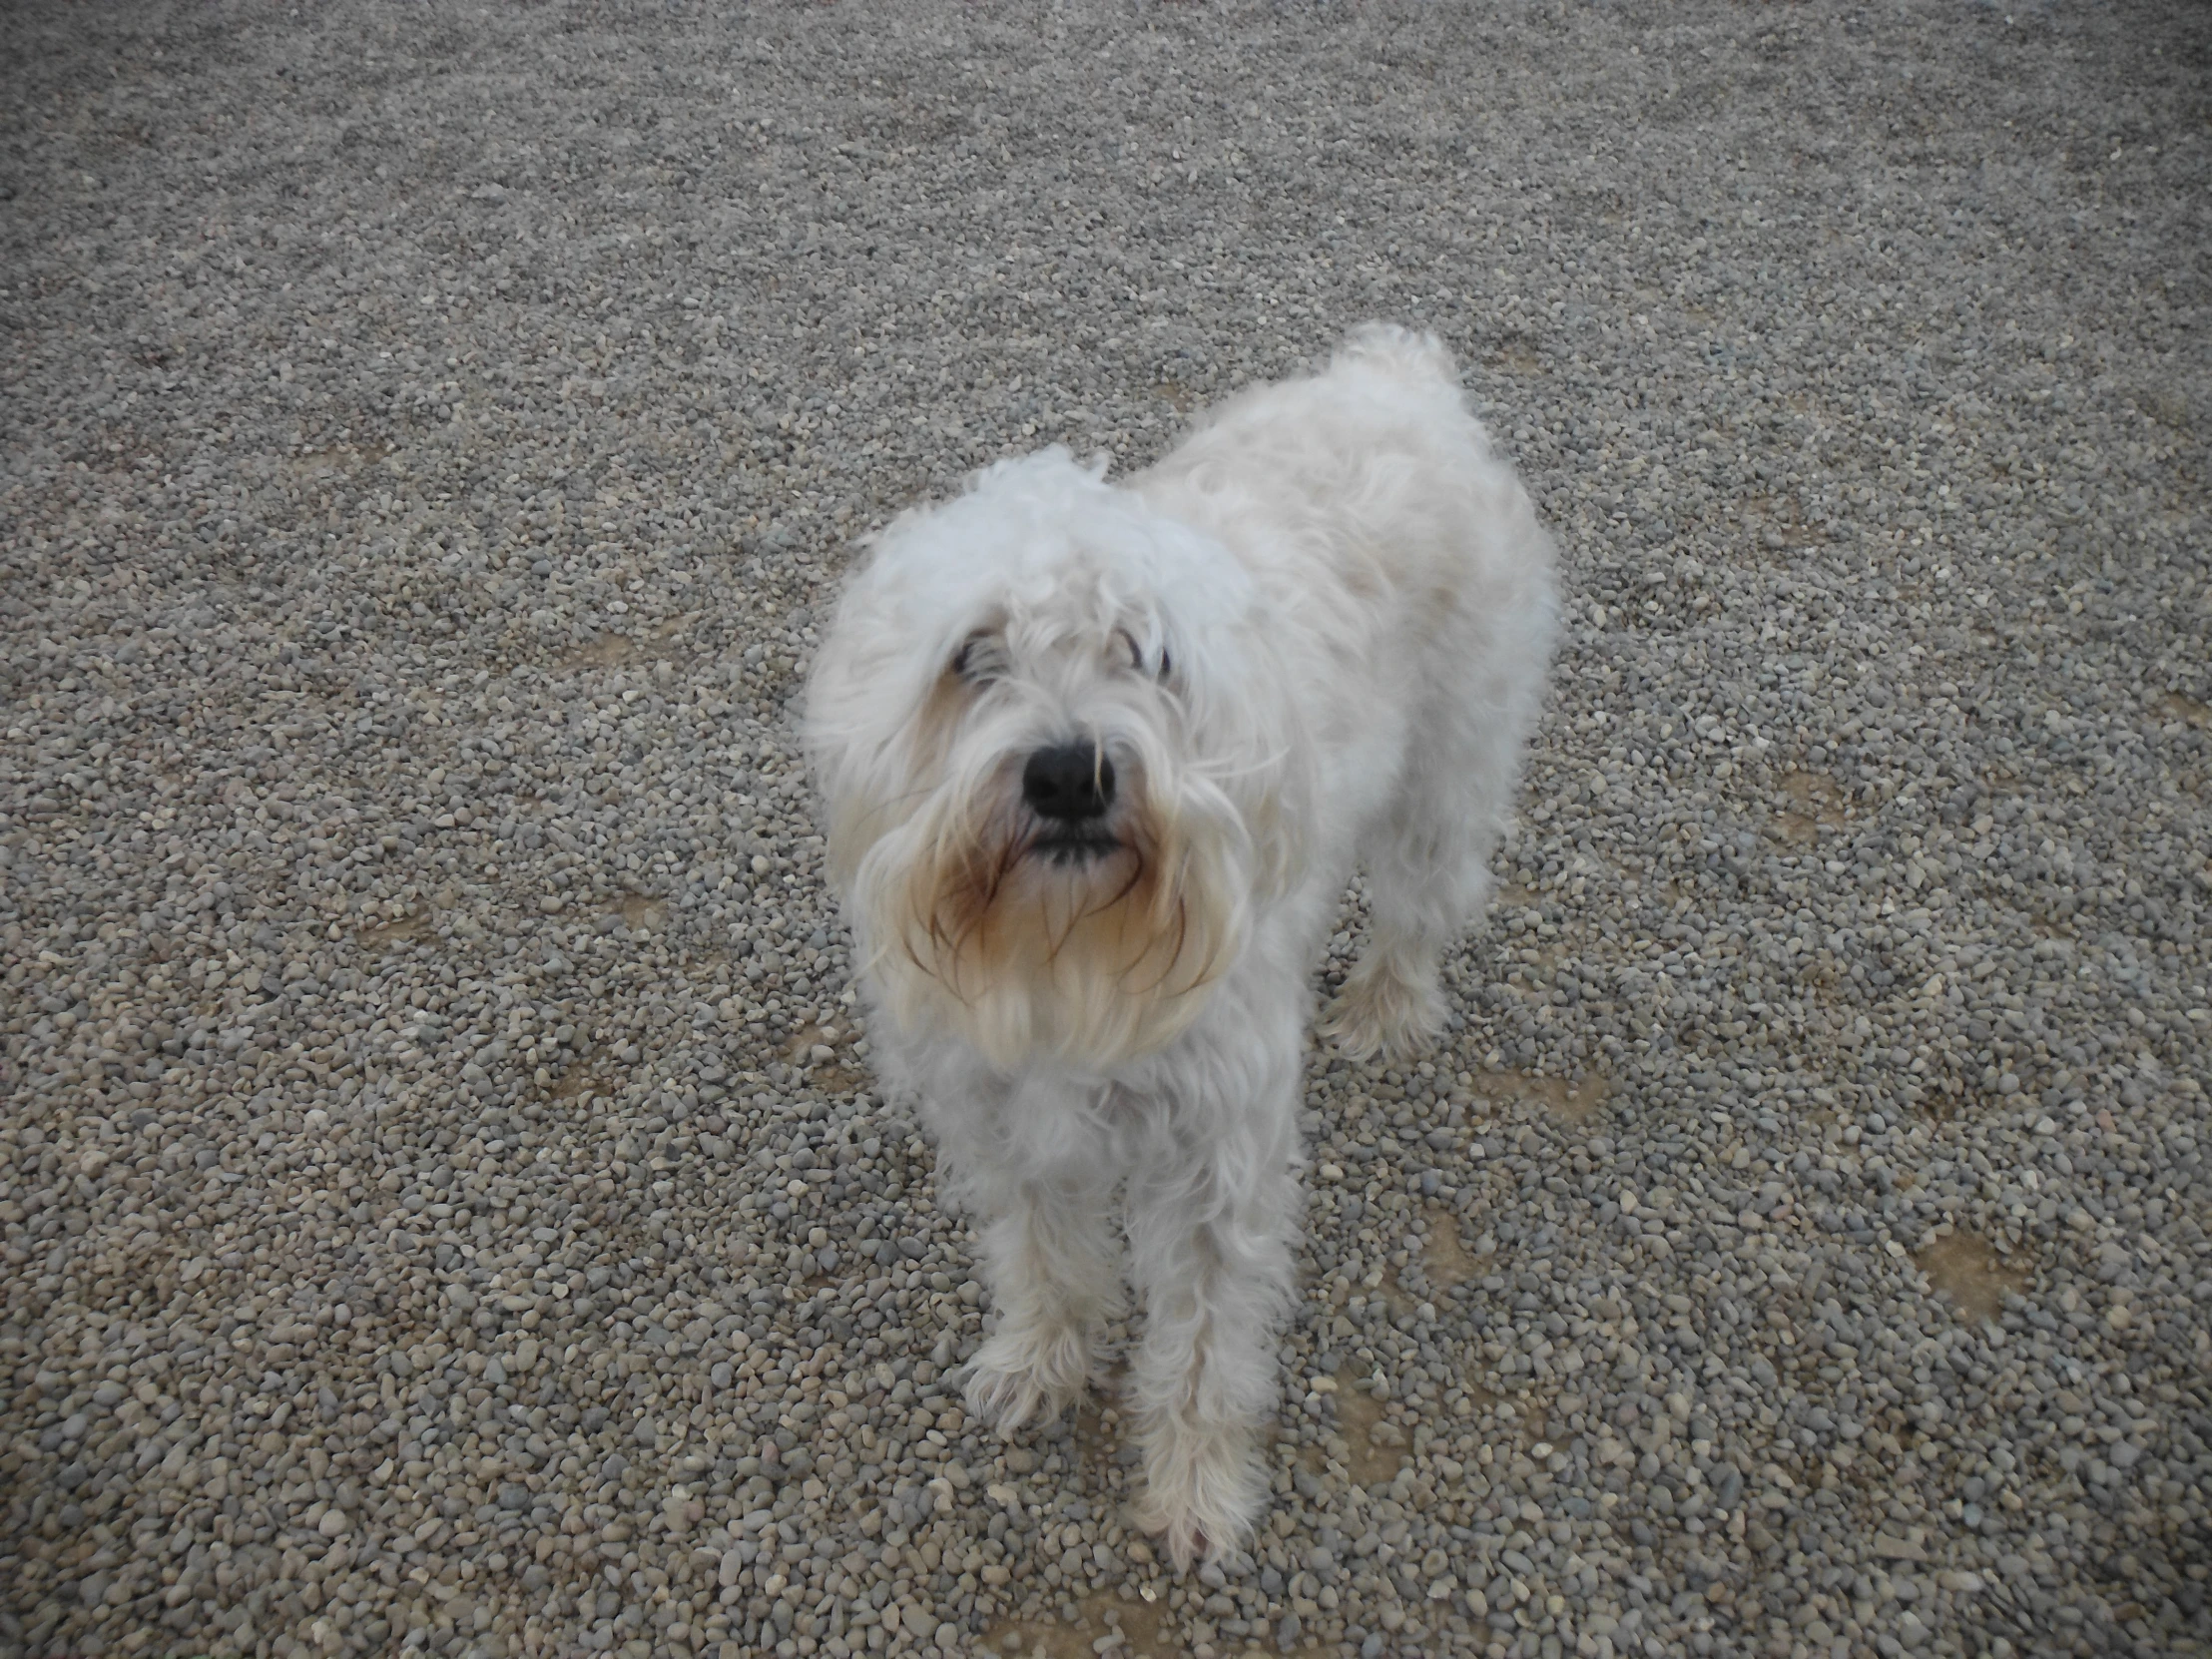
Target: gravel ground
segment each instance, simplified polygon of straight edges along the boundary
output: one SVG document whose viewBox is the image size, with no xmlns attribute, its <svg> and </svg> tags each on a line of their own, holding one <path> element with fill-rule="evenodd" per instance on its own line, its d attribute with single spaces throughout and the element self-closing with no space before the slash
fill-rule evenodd
<svg viewBox="0 0 2212 1659">
<path fill-rule="evenodd" d="M 0 1650 L 10 1654 L 1135 1654 L 1837 1655 L 2203 1652 L 2212 1641 L 2212 1273 L 2205 1085 L 2212 962 L 2205 316 L 2212 52 L 2194 6 L 965 7 L 918 0 L 706 14 L 685 6 L 45 5 L 9 8 L 0 99 Z M 910 1116 L 874 1092 L 788 709 L 850 533 L 999 452 L 1062 438 L 1142 462 L 1196 403 L 1309 360 L 1371 314 L 1439 328 L 1560 532 L 1573 591 L 1567 641 L 1493 922 L 1456 960 L 1450 1044 L 1408 1075 L 1313 1060 L 1316 1192 L 1268 1531 L 1250 1563 L 1177 1580 L 1121 1518 L 1133 1473 L 1110 1401 L 1008 1447 L 964 1423 L 950 1376 L 991 1317 Z"/>
</svg>

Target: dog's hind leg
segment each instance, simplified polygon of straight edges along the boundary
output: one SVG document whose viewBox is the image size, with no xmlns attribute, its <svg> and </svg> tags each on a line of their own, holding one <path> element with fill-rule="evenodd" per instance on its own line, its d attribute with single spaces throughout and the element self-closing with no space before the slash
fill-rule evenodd
<svg viewBox="0 0 2212 1659">
<path fill-rule="evenodd" d="M 1168 1170 L 1131 1186 L 1128 1221 L 1133 1276 L 1146 1302 L 1146 1332 L 1132 1368 L 1132 1394 L 1147 1483 L 1136 1512 L 1141 1526 L 1160 1535 L 1178 1568 L 1242 1548 L 1266 1493 L 1255 1453 L 1260 1427 L 1277 1397 L 1275 1331 L 1292 1294 L 1292 1247 L 1299 1195 L 1288 1148 L 1239 1146 L 1214 1150 L 1206 1167 Z"/>
<path fill-rule="evenodd" d="M 982 1236 L 985 1273 L 1001 1323 L 970 1364 L 964 1394 L 970 1412 L 1008 1435 L 1030 1420 L 1050 1420 L 1082 1392 L 1092 1373 L 1095 1331 L 1121 1311 L 1120 1265 L 1111 1209 L 1112 1182 L 1097 1176 L 1064 1176 L 1057 1179 L 1014 1178 L 978 1183 L 980 1199 L 995 1215 Z"/>
<path fill-rule="evenodd" d="M 1422 1050 L 1441 1028 L 1445 1009 L 1437 974 L 1441 952 L 1485 906 L 1492 885 L 1488 865 L 1500 833 L 1498 802 L 1510 794 L 1514 758 L 1510 749 L 1481 769 L 1499 784 L 1495 795 L 1469 788 L 1469 775 L 1438 776 L 1442 769 L 1417 764 L 1368 849 L 1369 939 L 1322 1027 L 1348 1057 L 1404 1059 Z"/>
<path fill-rule="evenodd" d="M 1440 953 L 1484 910 L 1491 890 L 1490 863 L 1511 810 L 1523 740 L 1534 715 L 1545 634 L 1532 618 L 1529 641 L 1500 664 L 1497 652 L 1472 652 L 1460 662 L 1457 681 L 1440 687 L 1409 737 L 1403 774 L 1388 808 L 1370 828 L 1361 846 L 1369 882 L 1370 928 L 1365 949 L 1325 1018 L 1323 1029 L 1348 1056 L 1361 1061 L 1380 1053 L 1401 1060 L 1425 1047 L 1443 1023 L 1444 1003 L 1437 978 Z"/>
<path fill-rule="evenodd" d="M 1369 934 L 1366 946 L 1326 1017 L 1323 1029 L 1351 1059 L 1364 1060 L 1379 1054 L 1403 1059 L 1423 1049 L 1441 1027 L 1445 1007 L 1438 983 L 1438 960 L 1443 949 L 1485 904 L 1490 886 L 1488 863 L 1498 832 L 1486 810 L 1468 803 L 1462 780 L 1440 781 L 1424 768 L 1415 768 L 1368 848 Z"/>
<path fill-rule="evenodd" d="M 1458 931 L 1458 919 L 1486 895 L 1486 881 L 1470 902 L 1462 885 L 1445 879 L 1433 865 L 1425 872 L 1417 867 L 1422 851 L 1412 835 L 1395 837 L 1386 855 L 1369 869 L 1370 933 L 1368 943 L 1326 1015 L 1322 1029 L 1349 1058 L 1364 1061 L 1379 1054 L 1391 1059 L 1409 1058 L 1427 1045 L 1442 1024 L 1444 1006 L 1438 983 L 1438 961 L 1442 949 Z"/>
</svg>

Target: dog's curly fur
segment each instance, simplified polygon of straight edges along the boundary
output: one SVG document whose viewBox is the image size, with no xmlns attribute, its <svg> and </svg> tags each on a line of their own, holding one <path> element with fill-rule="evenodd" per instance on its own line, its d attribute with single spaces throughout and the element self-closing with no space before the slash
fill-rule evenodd
<svg viewBox="0 0 2212 1659">
<path fill-rule="evenodd" d="M 1256 389 L 1215 410 L 1161 463 L 1117 486 L 1060 448 L 985 468 L 957 500 L 900 517 L 848 583 L 809 688 L 808 743 L 828 808 L 831 869 L 853 926 L 890 1080 L 918 1092 L 952 1191 L 979 1215 L 998 1324 L 968 1374 L 968 1403 L 1006 1432 L 1063 1408 L 1095 1373 L 1094 1335 L 1119 1307 L 1125 1275 L 1144 1299 L 1144 1336 L 1130 1373 L 1148 1485 L 1139 1516 L 1181 1564 L 1243 1545 L 1265 1494 L 1253 1446 L 1275 1393 L 1273 1334 L 1289 1303 L 1301 1196 L 1296 1124 L 1311 976 L 1356 861 L 1368 871 L 1372 934 L 1326 1025 L 1351 1056 L 1412 1051 L 1439 1025 L 1438 952 L 1481 910 L 1524 740 L 1536 715 L 1554 624 L 1552 552 L 1525 493 L 1467 409 L 1449 356 L 1433 338 L 1375 324 L 1352 335 L 1323 374 Z M 1088 745 L 1105 807 L 1080 836 L 1034 809 L 1023 780 L 1031 756 Z"/>
</svg>

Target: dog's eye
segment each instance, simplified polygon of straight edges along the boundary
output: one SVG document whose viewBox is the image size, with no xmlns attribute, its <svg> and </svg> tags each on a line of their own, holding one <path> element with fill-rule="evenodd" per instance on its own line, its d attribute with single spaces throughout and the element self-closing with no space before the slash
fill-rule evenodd
<svg viewBox="0 0 2212 1659">
<path fill-rule="evenodd" d="M 980 636 L 964 641 L 949 664 L 949 671 L 956 677 L 973 684 L 985 682 L 994 676 L 997 666 L 989 639 Z"/>
<path fill-rule="evenodd" d="M 1126 630 L 1119 630 L 1119 637 L 1129 654 L 1130 660 L 1129 667 L 1140 673 L 1148 672 L 1148 667 L 1142 647 L 1134 635 Z M 1165 683 L 1172 673 L 1172 665 L 1168 651 L 1164 645 L 1160 649 L 1157 663 L 1149 666 L 1149 671 L 1156 680 Z"/>
</svg>

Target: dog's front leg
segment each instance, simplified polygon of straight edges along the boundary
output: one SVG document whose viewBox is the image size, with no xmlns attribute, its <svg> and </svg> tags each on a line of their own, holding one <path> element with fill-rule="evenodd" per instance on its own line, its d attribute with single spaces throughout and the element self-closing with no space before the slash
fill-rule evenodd
<svg viewBox="0 0 2212 1659">
<path fill-rule="evenodd" d="M 1218 1147 L 1200 1168 L 1169 1169 L 1131 1185 L 1128 1222 L 1133 1277 L 1146 1303 L 1146 1334 L 1133 1370 L 1133 1394 L 1148 1483 L 1137 1516 L 1145 1529 L 1161 1534 L 1178 1568 L 1243 1547 L 1266 1494 L 1254 1453 L 1259 1430 L 1277 1396 L 1275 1333 L 1291 1296 L 1298 1189 L 1287 1148 L 1269 1144 Z"/>
<path fill-rule="evenodd" d="M 998 1328 L 972 1361 L 964 1393 L 970 1411 L 1008 1435 L 1031 1419 L 1050 1420 L 1082 1392 L 1091 1375 L 1095 1332 L 1120 1311 L 1120 1271 L 1111 1222 L 1111 1183 L 1099 1170 L 1046 1177 L 1008 1173 L 977 1183 L 979 1200 L 991 1218 L 982 1239 L 985 1276 L 1000 1316 Z"/>
</svg>

